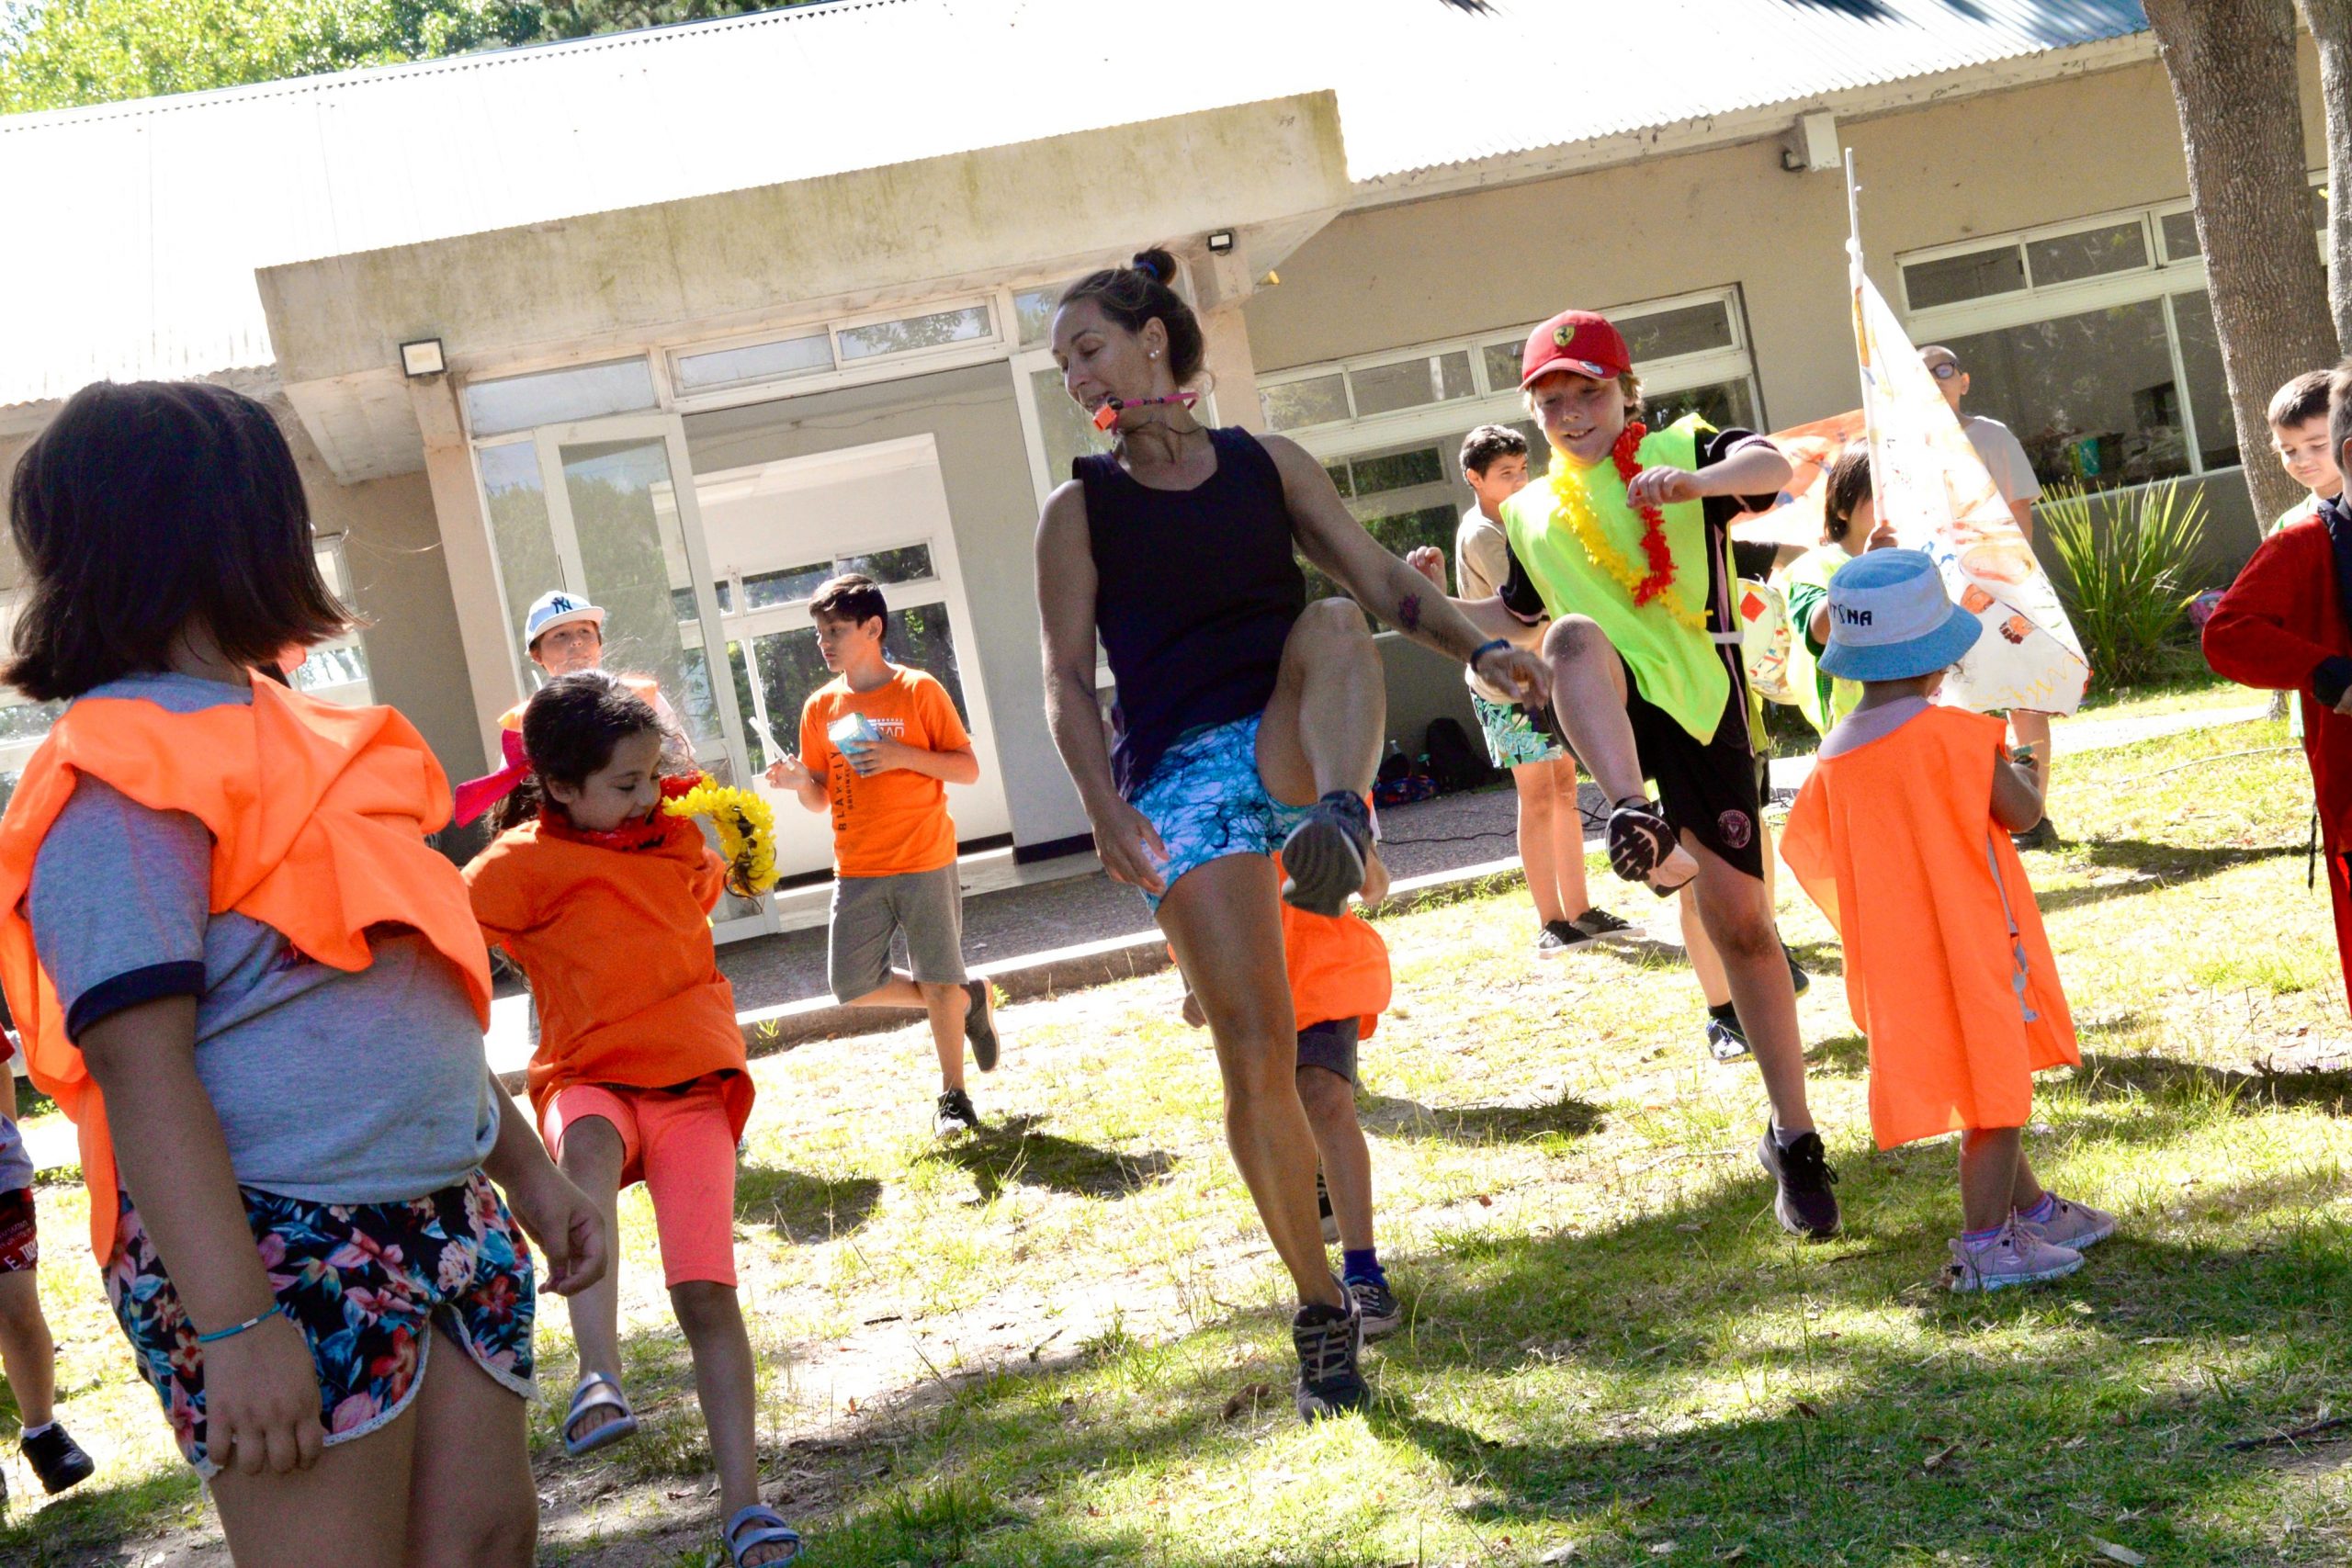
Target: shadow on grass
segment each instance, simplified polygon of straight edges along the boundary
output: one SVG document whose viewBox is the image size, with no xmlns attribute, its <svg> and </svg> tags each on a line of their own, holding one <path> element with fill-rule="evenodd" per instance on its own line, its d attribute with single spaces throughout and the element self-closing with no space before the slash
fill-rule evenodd
<svg viewBox="0 0 2352 1568">
<path fill-rule="evenodd" d="M 2077 1078 L 2087 1100 L 2098 1100 L 2132 1093 L 2173 1104 L 2223 1103 L 2246 1115 L 2271 1108 L 2315 1109 L 2332 1115 L 2345 1115 L 2352 1106 L 2352 1070 L 2272 1073 L 2217 1067 L 2155 1055 L 2127 1055 L 2086 1051 Z"/>
<path fill-rule="evenodd" d="M 162 1526 L 196 1526 L 205 1489 L 194 1471 L 177 1463 L 131 1481 L 111 1482 L 103 1464 L 97 1474 L 33 1514 L 17 1514 L 16 1522 L 0 1523 L 0 1562 L 11 1564 L 138 1562 L 147 1561 L 145 1547 Z M 163 1421 L 162 1412 L 153 1406 L 138 1413 L 142 1418 Z M 30 1475 L 19 1468 L 16 1478 L 29 1483 Z"/>
<path fill-rule="evenodd" d="M 1160 1150 L 1125 1155 L 1038 1130 L 1045 1118 L 1024 1113 L 992 1123 L 980 1132 L 940 1146 L 927 1156 L 959 1167 L 974 1177 L 979 1195 L 985 1201 L 1014 1185 L 1042 1188 L 1071 1195 L 1114 1201 L 1126 1198 L 1173 1168 L 1174 1156 Z"/>
<path fill-rule="evenodd" d="M 1391 1137 L 1434 1138 L 1472 1145 L 1528 1141 L 1548 1136 L 1580 1137 L 1598 1131 L 1605 1122 L 1600 1108 L 1569 1095 L 1549 1103 L 1529 1106 L 1432 1107 L 1411 1100 L 1359 1091 L 1359 1117 L 1366 1131 Z"/>
<path fill-rule="evenodd" d="M 883 1188 L 879 1180 L 869 1177 L 819 1178 L 788 1168 L 747 1165 L 738 1168 L 735 1213 L 741 1223 L 770 1224 L 786 1241 L 797 1244 L 824 1241 L 853 1233 L 867 1223 L 876 1207 Z"/>
<path fill-rule="evenodd" d="M 2099 868 L 2144 873 L 2142 878 L 2036 891 L 2036 903 L 2045 917 L 2058 910 L 2142 894 L 2159 885 L 2173 885 L 2201 880 L 2243 866 L 2277 859 L 2300 858 L 2305 853 L 2304 844 L 2192 847 L 2135 839 L 2099 839 L 2067 844 L 2064 852 L 2067 859 Z"/>
</svg>

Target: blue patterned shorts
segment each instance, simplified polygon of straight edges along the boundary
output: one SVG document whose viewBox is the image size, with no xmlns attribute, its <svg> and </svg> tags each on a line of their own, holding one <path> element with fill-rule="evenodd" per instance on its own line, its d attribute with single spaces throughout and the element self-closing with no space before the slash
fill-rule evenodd
<svg viewBox="0 0 2352 1568">
<path fill-rule="evenodd" d="M 1505 769 L 1557 760 L 1568 755 L 1567 751 L 1534 728 L 1526 711 L 1517 705 L 1497 705 L 1473 691 L 1471 700 L 1494 766 Z"/>
<path fill-rule="evenodd" d="M 1255 716 L 1188 733 L 1164 753 L 1130 803 L 1150 821 L 1168 849 L 1169 858 L 1159 868 L 1168 889 L 1191 869 L 1230 855 L 1272 855 L 1312 808 L 1274 801 L 1259 774 L 1255 744 L 1263 715 Z M 1145 894 L 1147 903 L 1156 911 L 1161 898 Z"/>
<path fill-rule="evenodd" d="M 406 1202 L 325 1205 L 241 1186 L 248 1221 L 279 1308 L 308 1340 L 318 1371 L 324 1440 L 329 1446 L 369 1434 L 403 1412 L 420 1384 L 435 1326 L 497 1382 L 526 1400 L 533 1394 L 533 1263 L 526 1243 L 486 1175 L 477 1169 L 467 1180 Z M 141 1370 L 163 1404 L 183 1455 L 208 1480 L 219 1470 L 207 1452 L 203 1351 L 173 1283 L 127 1191 L 122 1197 L 118 1250 L 105 1274 L 108 1293 Z"/>
</svg>

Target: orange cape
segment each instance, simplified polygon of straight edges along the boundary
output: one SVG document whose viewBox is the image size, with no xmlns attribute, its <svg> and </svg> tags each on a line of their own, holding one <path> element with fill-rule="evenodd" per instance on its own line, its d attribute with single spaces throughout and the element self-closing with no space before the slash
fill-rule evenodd
<svg viewBox="0 0 2352 1568">
<path fill-rule="evenodd" d="M 390 707 L 343 707 L 257 679 L 250 706 L 232 703 L 181 716 L 143 699 L 85 698 L 73 703 L 28 764 L 0 823 L 0 981 L 21 1033 L 29 1076 L 76 1123 L 89 1201 L 93 1247 L 102 1263 L 112 1257 L 118 1205 L 115 1157 L 101 1094 L 66 1029 L 59 998 L 37 954 L 27 900 L 40 845 L 83 775 L 97 778 L 146 808 L 191 814 L 213 836 L 209 912 L 238 912 L 276 931 L 306 957 L 344 972 L 360 972 L 373 961 L 367 932 L 379 924 L 413 928 L 458 969 L 485 1028 L 492 988 L 486 955 L 456 868 L 424 840 L 448 820 L 450 794 L 445 774 L 415 729 Z"/>
</svg>

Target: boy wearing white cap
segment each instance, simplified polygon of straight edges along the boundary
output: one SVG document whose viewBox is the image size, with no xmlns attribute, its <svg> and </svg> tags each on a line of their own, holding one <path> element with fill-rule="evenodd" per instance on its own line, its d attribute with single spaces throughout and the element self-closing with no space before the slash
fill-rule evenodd
<svg viewBox="0 0 2352 1568">
<path fill-rule="evenodd" d="M 2042 786 L 2029 763 L 2006 750 L 2001 719 L 1931 703 L 1945 673 L 1980 637 L 1982 622 L 1951 604 L 1934 561 L 1918 550 L 1885 549 L 1860 556 L 1836 572 L 1828 590 L 1830 633 L 1820 668 L 1863 687 L 1856 708 L 1830 729 L 1780 840 L 1783 858 L 1838 931 L 1844 947 L 1849 1010 L 1869 1042 L 1871 1130 L 1881 1149 L 1959 1132 L 1962 1223 L 1943 1277 L 1952 1291 L 1991 1290 L 2057 1278 L 2081 1267 L 2081 1252 L 2114 1232 L 2114 1217 L 2043 1190 L 2022 1150 L 2020 1130 L 2030 1118 L 2033 1071 L 2079 1062 L 2074 1026 L 2012 832 L 2039 819 Z"/>
</svg>

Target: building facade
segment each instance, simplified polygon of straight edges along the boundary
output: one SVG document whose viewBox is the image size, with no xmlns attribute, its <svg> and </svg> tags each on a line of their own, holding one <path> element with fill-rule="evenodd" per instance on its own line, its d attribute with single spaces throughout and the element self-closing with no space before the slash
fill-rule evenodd
<svg viewBox="0 0 2352 1568">
<path fill-rule="evenodd" d="M 0 119 L 0 170 L 57 246 L 0 257 L 12 344 L 0 359 L 0 462 L 88 378 L 203 374 L 250 389 L 277 406 L 310 480 L 322 560 L 368 624 L 304 669 L 304 683 L 403 708 L 458 777 L 482 768 L 498 716 L 531 689 L 519 617 L 537 594 L 561 585 L 608 607 L 608 662 L 659 676 L 715 773 L 755 779 L 823 675 L 805 604 L 824 576 L 855 567 L 887 584 L 894 650 L 945 680 L 974 730 L 983 776 L 953 803 L 966 845 L 1032 863 L 1083 849 L 1086 822 L 1046 732 L 1030 542 L 1042 501 L 1097 437 L 1061 389 L 1046 341 L 1059 284 L 1154 242 L 1178 252 L 1209 332 L 1215 417 L 1293 436 L 1324 460 L 1357 514 L 1391 547 L 1450 543 L 1467 496 L 1453 455 L 1473 424 L 1523 421 L 1514 367 L 1527 327 L 1570 303 L 1608 310 L 1627 331 L 1654 407 L 1771 430 L 1856 403 L 1838 148 L 1856 151 L 1869 265 L 1917 340 L 1951 344 L 1974 377 L 1972 407 L 2016 428 L 2046 483 L 2205 485 L 2220 575 L 2254 544 L 2166 82 L 2136 6 L 1894 3 L 1879 17 L 1773 0 L 1678 0 L 1560 39 L 1535 15 L 1408 0 L 1303 1 L 1282 21 L 1217 0 L 1187 13 L 1197 37 L 1118 39 L 1073 0 L 958 8 L 936 0 L 843 1 L 765 17 L 109 108 Z M 1394 733 L 1467 709 L 1444 662 L 1385 637 Z M 783 810 L 785 870 L 822 872 L 823 818 Z M 0 772 L 38 741 L 48 716 L 25 703 L 0 711 Z M 743 908 L 723 931 L 752 935 L 777 917 Z"/>
</svg>

